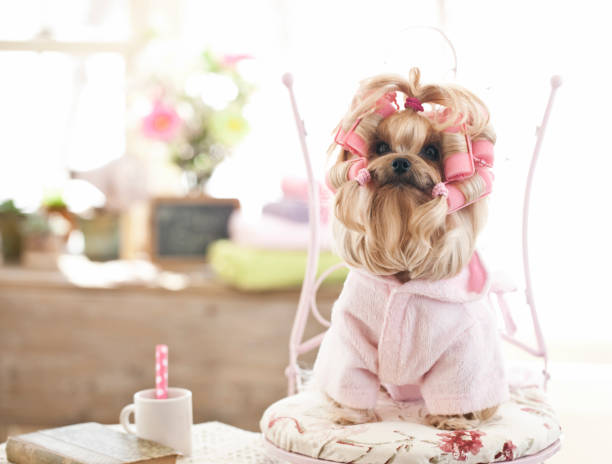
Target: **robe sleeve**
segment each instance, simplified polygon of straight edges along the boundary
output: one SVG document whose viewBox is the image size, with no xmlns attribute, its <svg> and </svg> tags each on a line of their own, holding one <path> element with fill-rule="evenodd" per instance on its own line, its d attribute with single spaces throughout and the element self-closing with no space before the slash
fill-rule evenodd
<svg viewBox="0 0 612 464">
<path fill-rule="evenodd" d="M 321 345 L 314 368 L 314 377 L 317 384 L 333 399 L 343 405 L 358 409 L 370 409 L 375 407 L 380 384 L 377 374 L 377 350 L 371 339 L 367 326 L 344 307 L 334 307 L 333 322 Z"/>
</svg>

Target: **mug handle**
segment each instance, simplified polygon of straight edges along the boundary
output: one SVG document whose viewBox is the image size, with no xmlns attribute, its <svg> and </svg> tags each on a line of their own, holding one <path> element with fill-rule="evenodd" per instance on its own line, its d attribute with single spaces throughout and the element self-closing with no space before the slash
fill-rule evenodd
<svg viewBox="0 0 612 464">
<path fill-rule="evenodd" d="M 120 423 L 127 432 L 132 434 L 137 435 L 136 431 L 133 427 L 129 420 L 129 416 L 134 412 L 134 403 L 127 405 L 122 409 L 119 417 Z"/>
</svg>

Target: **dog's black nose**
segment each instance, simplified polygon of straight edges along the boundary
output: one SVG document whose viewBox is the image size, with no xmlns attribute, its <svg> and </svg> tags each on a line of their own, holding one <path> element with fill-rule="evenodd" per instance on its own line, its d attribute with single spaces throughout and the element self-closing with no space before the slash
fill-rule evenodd
<svg viewBox="0 0 612 464">
<path fill-rule="evenodd" d="M 392 162 L 391 164 L 393 169 L 395 173 L 400 174 L 404 173 L 405 172 L 409 169 L 410 169 L 411 165 L 410 161 L 404 158 L 395 158 Z"/>
</svg>

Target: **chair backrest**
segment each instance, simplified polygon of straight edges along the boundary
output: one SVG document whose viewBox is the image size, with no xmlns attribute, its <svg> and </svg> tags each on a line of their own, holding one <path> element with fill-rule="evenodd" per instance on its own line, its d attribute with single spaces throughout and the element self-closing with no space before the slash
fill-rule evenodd
<svg viewBox="0 0 612 464">
<path fill-rule="evenodd" d="M 288 90 L 295 119 L 305 164 L 308 183 L 309 207 L 309 233 L 308 254 L 306 270 L 290 338 L 289 349 L 289 364 L 286 370 L 289 394 L 295 394 L 300 385 L 302 378 L 298 360 L 299 356 L 316 348 L 320 345 L 325 332 L 304 341 L 304 333 L 310 311 L 319 323 L 327 328 L 331 324 L 319 312 L 316 301 L 316 296 L 318 289 L 327 276 L 344 265 L 343 263 L 336 264 L 325 271 L 317 278 L 320 238 L 319 189 L 314 177 L 306 140 L 306 134 L 303 121 L 300 116 L 293 90 L 293 76 L 287 72 L 282 79 Z M 551 88 L 548 101 L 542 121 L 536 132 L 537 136 L 526 183 L 523 207 L 523 230 L 522 234 L 523 256 L 523 263 L 526 285 L 525 291 L 536 339 L 536 347 L 531 346 L 515 338 L 516 328 L 502 290 L 493 291 L 491 296 L 495 295 L 505 323 L 505 330 L 501 334 L 502 338 L 530 354 L 543 360 L 543 384 L 545 389 L 549 378 L 548 367 L 548 356 L 545 341 L 538 318 L 534 297 L 529 262 L 528 232 L 530 199 L 534 173 L 557 89 L 561 84 L 560 76 L 552 76 L 551 81 Z"/>
</svg>

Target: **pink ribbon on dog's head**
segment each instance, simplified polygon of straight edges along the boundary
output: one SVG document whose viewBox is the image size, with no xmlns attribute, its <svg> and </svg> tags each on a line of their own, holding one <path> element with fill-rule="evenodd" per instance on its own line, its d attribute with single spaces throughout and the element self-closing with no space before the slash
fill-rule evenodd
<svg viewBox="0 0 612 464">
<path fill-rule="evenodd" d="M 424 111 L 424 109 L 421 102 L 418 98 L 414 97 L 407 97 L 405 101 L 404 107 L 407 109 L 408 108 L 412 108 L 415 112 L 420 112 Z"/>
<path fill-rule="evenodd" d="M 448 197 L 448 190 L 444 182 L 438 182 L 434 187 L 432 191 L 432 196 L 434 197 L 443 196 Z"/>
<path fill-rule="evenodd" d="M 355 177 L 355 180 L 360 184 L 358 185 L 363 186 L 366 184 L 371 180 L 371 176 L 369 171 L 365 168 L 361 168 L 363 169 L 360 169 Z"/>
<path fill-rule="evenodd" d="M 371 177 L 367 167 L 368 162 L 366 158 L 360 157 L 350 161 L 351 165 L 349 169 L 347 174 L 348 180 L 356 180 L 361 187 L 366 184 L 370 181 Z"/>
</svg>

